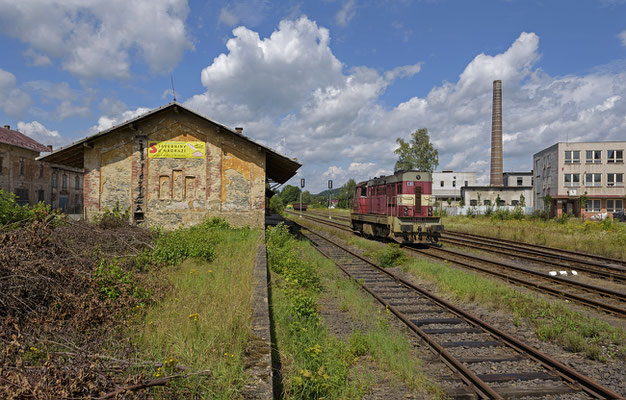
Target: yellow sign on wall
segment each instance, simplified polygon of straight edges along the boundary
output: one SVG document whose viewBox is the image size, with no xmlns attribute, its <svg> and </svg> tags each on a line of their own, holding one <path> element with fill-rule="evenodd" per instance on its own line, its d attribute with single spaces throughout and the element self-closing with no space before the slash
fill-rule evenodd
<svg viewBox="0 0 626 400">
<path fill-rule="evenodd" d="M 190 142 L 168 141 L 149 141 L 148 156 L 150 158 L 184 158 L 205 159 L 205 142 Z"/>
</svg>

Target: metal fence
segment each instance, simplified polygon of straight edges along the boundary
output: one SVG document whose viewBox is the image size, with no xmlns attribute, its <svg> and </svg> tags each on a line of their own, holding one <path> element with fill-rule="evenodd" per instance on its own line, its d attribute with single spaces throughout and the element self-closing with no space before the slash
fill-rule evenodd
<svg viewBox="0 0 626 400">
<path fill-rule="evenodd" d="M 489 210 L 493 211 L 500 210 L 507 210 L 512 212 L 517 209 L 522 209 L 525 215 L 529 215 L 534 211 L 534 207 L 526 207 L 504 206 L 494 207 L 496 206 L 464 206 L 462 207 L 458 206 L 454 207 L 442 207 L 442 211 L 448 216 L 465 215 L 482 215 L 486 214 Z"/>
</svg>

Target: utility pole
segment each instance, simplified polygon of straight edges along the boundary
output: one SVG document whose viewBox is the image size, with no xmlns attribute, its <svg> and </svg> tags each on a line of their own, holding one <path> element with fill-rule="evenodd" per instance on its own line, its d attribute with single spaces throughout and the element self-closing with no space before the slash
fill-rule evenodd
<svg viewBox="0 0 626 400">
<path fill-rule="evenodd" d="M 300 202 L 299 217 L 302 218 L 302 190 L 305 186 L 305 180 L 306 179 L 302 178 L 300 183 L 301 185 L 300 198 Z"/>
<path fill-rule="evenodd" d="M 329 219 L 332 219 L 331 212 L 331 204 L 332 192 L 333 182 L 332 180 L 328 180 L 329 196 L 329 201 L 328 205 L 329 213 Z"/>
</svg>

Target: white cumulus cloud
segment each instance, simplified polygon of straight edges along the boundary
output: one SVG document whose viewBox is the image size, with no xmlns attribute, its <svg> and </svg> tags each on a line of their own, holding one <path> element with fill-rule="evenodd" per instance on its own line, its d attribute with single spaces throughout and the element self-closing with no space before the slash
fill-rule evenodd
<svg viewBox="0 0 626 400">
<path fill-rule="evenodd" d="M 382 104 L 381 95 L 401 77 L 419 78 L 419 71 L 429 65 L 418 63 L 380 71 L 364 66 L 346 66 L 331 52 L 330 31 L 305 17 L 295 20 L 284 20 L 269 37 L 261 38 L 257 32 L 245 27 L 237 27 L 227 45 L 227 52 L 218 56 L 202 71 L 202 82 L 207 91 L 189 98 L 184 104 L 211 118 L 231 126 L 245 126 L 244 133 L 304 163 L 300 175 L 307 178 L 312 192 L 325 189 L 325 179 L 337 179 L 336 186 L 349 178 L 362 179 L 391 172 L 395 161 L 396 137 L 408 138 L 412 131 L 427 127 L 440 156 L 440 168 L 477 172 L 479 183 L 488 174 L 493 80 L 502 80 L 503 92 L 504 170 L 531 170 L 532 154 L 558 141 L 573 140 L 623 140 L 626 129 L 626 72 L 617 72 L 602 68 L 585 75 L 550 76 L 538 67 L 540 59 L 539 37 L 533 33 L 521 33 L 508 49 L 498 54 L 477 54 L 459 74 L 458 79 L 433 87 L 425 96 L 416 96 L 398 104 Z"/>
<path fill-rule="evenodd" d="M 111 115 L 104 115 L 98 118 L 98 124 L 93 126 L 88 130 L 90 134 L 92 134 L 103 131 L 118 125 L 124 122 L 137 117 L 150 111 L 150 108 L 140 107 L 133 110 L 127 110 Z"/>
<path fill-rule="evenodd" d="M 626 47 L 626 30 L 623 30 L 618 36 L 622 43 L 622 45 Z"/>
<path fill-rule="evenodd" d="M 261 39 L 257 33 L 245 27 L 239 27 L 233 30 L 234 37 L 227 41 L 228 54 L 220 54 L 201 74 L 202 83 L 209 93 L 219 93 L 220 97 L 232 103 L 246 104 L 256 110 L 261 109 L 271 112 L 285 113 L 302 104 L 316 88 L 340 82 L 343 78 L 342 65 L 331 52 L 329 46 L 329 33 L 327 29 L 318 27 L 316 23 L 304 17 L 294 21 L 285 20 L 280 22 L 279 29 L 271 34 L 269 38 Z"/>
<path fill-rule="evenodd" d="M 0 109 L 8 115 L 16 117 L 23 115 L 32 103 L 31 97 L 17 86 L 17 78 L 11 73 L 0 68 Z"/>
<path fill-rule="evenodd" d="M 189 11 L 187 0 L 110 0 L 106 1 L 90 0 L 51 1 L 47 0 L 0 0 L 0 31 L 17 38 L 29 46 L 25 54 L 34 65 L 46 65 L 53 59 L 60 59 L 64 69 L 82 78 L 128 78 L 135 52 L 145 62 L 153 73 L 169 72 L 178 62 L 184 50 L 191 47 L 185 28 L 185 20 Z"/>
<path fill-rule="evenodd" d="M 347 0 L 343 5 L 341 9 L 336 13 L 335 18 L 337 24 L 341 26 L 347 26 L 351 19 L 355 16 L 356 12 L 356 0 Z"/>
<path fill-rule="evenodd" d="M 17 130 L 22 133 L 45 145 L 52 145 L 55 147 L 63 145 L 68 141 L 61 136 L 58 131 L 49 129 L 39 122 L 38 121 L 26 122 L 19 121 L 17 125 Z"/>
</svg>

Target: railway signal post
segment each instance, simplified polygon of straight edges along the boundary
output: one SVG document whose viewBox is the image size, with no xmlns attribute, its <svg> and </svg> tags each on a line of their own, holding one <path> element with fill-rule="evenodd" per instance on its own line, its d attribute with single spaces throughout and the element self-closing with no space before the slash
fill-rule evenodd
<svg viewBox="0 0 626 400">
<path fill-rule="evenodd" d="M 302 218 L 302 190 L 305 186 L 305 180 L 306 179 L 302 178 L 300 183 L 301 187 L 300 196 L 300 204 L 299 213 L 299 217 Z"/>
<path fill-rule="evenodd" d="M 331 214 L 331 207 L 332 203 L 331 202 L 332 190 L 333 182 L 332 180 L 328 180 L 329 196 L 329 201 L 328 205 L 329 213 L 329 219 L 332 219 Z"/>
</svg>

